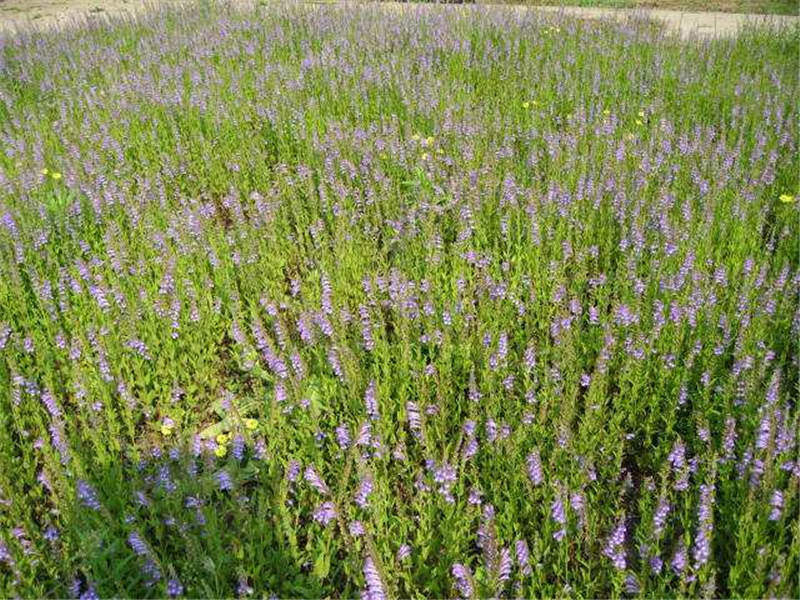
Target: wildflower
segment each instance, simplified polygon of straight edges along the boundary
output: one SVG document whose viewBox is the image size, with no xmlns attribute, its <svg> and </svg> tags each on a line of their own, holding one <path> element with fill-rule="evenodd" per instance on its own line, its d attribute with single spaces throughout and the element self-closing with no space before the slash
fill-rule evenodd
<svg viewBox="0 0 800 600">
<path fill-rule="evenodd" d="M 175 598 L 182 595 L 184 589 L 182 585 L 178 579 L 172 577 L 167 583 L 166 588 L 168 597 Z"/>
<path fill-rule="evenodd" d="M 686 547 L 682 540 L 676 549 L 672 559 L 670 565 L 675 572 L 680 575 L 685 569 L 687 564 Z"/>
<path fill-rule="evenodd" d="M 362 508 L 368 508 L 368 496 L 373 492 L 373 482 L 371 477 L 367 474 L 362 480 L 359 488 L 355 496 L 355 501 L 358 506 Z"/>
<path fill-rule="evenodd" d="M 521 573 L 525 576 L 531 575 L 532 571 L 530 564 L 530 555 L 528 546 L 526 540 L 518 540 L 515 544 L 515 549 L 517 561 L 519 565 Z"/>
<path fill-rule="evenodd" d="M 49 169 L 48 168 L 44 168 L 39 172 L 43 175 L 47 175 L 49 173 Z"/>
<path fill-rule="evenodd" d="M 350 534 L 354 537 L 359 537 L 365 534 L 365 529 L 361 521 L 355 520 L 357 521 L 352 521 L 349 525 L 349 530 Z"/>
<path fill-rule="evenodd" d="M 543 483 L 543 477 L 541 460 L 538 450 L 534 450 L 527 458 L 528 472 L 529 477 L 533 485 L 537 486 Z"/>
<path fill-rule="evenodd" d="M 526 101 L 522 103 L 522 107 L 525 109 L 528 109 L 530 106 L 530 102 Z"/>
<path fill-rule="evenodd" d="M 624 570 L 626 567 L 626 559 L 623 545 L 625 540 L 626 530 L 626 525 L 624 516 L 620 518 L 616 527 L 606 542 L 603 552 L 604 555 L 611 559 L 612 563 L 617 570 Z"/>
<path fill-rule="evenodd" d="M 659 502 L 659 503 L 653 516 L 653 531 L 654 535 L 658 536 L 663 532 L 667 517 L 671 508 L 669 503 L 663 498 Z"/>
<path fill-rule="evenodd" d="M 631 595 L 637 595 L 640 591 L 640 587 L 637 579 L 635 575 L 630 572 L 626 577 L 625 584 L 625 588 L 627 593 Z"/>
<path fill-rule="evenodd" d="M 693 553 L 695 561 L 695 568 L 698 568 L 706 564 L 710 556 L 711 549 L 710 547 L 713 530 L 713 495 L 714 489 L 712 485 L 704 484 L 700 486 L 701 496 L 698 508 L 698 525 Z"/>
<path fill-rule="evenodd" d="M 218 444 L 224 444 L 228 441 L 229 437 L 225 434 L 221 433 L 217 435 L 215 439 Z"/>
<path fill-rule="evenodd" d="M 414 402 L 408 401 L 406 404 L 406 410 L 409 427 L 418 438 L 421 432 L 422 424 L 418 407 Z"/>
<path fill-rule="evenodd" d="M 291 483 L 295 482 L 300 472 L 301 467 L 300 463 L 296 460 L 291 460 L 287 468 L 286 472 L 286 476 L 287 480 Z"/>
<path fill-rule="evenodd" d="M 167 436 L 171 435 L 175 426 L 174 421 L 168 417 L 164 417 L 160 430 L 161 430 L 162 435 Z"/>
<path fill-rule="evenodd" d="M 566 514 L 563 502 L 561 498 L 557 496 L 551 505 L 551 518 L 562 527 L 553 534 L 553 538 L 557 541 L 561 541 L 566 535 L 566 530 L 564 526 L 566 525 Z"/>
<path fill-rule="evenodd" d="M 787 194 L 781 194 L 779 197 L 780 202 L 785 203 L 791 203 L 795 201 L 795 197 L 793 195 Z"/>
<path fill-rule="evenodd" d="M 411 547 L 407 544 L 402 544 L 399 548 L 396 554 L 396 558 L 397 562 L 402 562 L 411 555 Z"/>
<path fill-rule="evenodd" d="M 472 575 L 468 568 L 462 564 L 457 563 L 452 566 L 451 570 L 453 577 L 455 580 L 455 585 L 464 600 L 470 598 L 474 595 L 474 589 L 472 583 Z"/>
<path fill-rule="evenodd" d="M 51 176 L 54 180 L 59 180 L 62 178 L 62 174 L 58 172 L 53 172 Z"/>
<path fill-rule="evenodd" d="M 330 491 L 324 480 L 320 477 L 312 466 L 308 466 L 304 473 L 305 480 L 313 487 L 323 495 L 328 495 Z"/>
<path fill-rule="evenodd" d="M 252 595 L 254 593 L 254 589 L 250 586 L 246 577 L 241 575 L 238 582 L 236 595 L 239 597 L 243 597 Z"/>
<path fill-rule="evenodd" d="M 346 450 L 349 446 L 351 442 L 350 435 L 347 427 L 343 425 L 340 425 L 336 427 L 335 431 L 337 442 L 339 446 L 342 450 Z"/>
<path fill-rule="evenodd" d="M 333 502 L 327 501 L 320 505 L 313 513 L 313 519 L 322 525 L 327 527 L 327 524 L 338 516 L 335 506 Z"/>
<path fill-rule="evenodd" d="M 658 556 L 652 556 L 649 560 L 649 565 L 653 573 L 658 574 L 661 572 L 663 565 L 662 559 Z"/>
<path fill-rule="evenodd" d="M 258 426 L 258 421 L 255 419 L 249 418 L 244 420 L 244 422 L 246 429 L 251 430 L 255 430 Z"/>
<path fill-rule="evenodd" d="M 771 498 L 770 503 L 772 510 L 769 516 L 769 521 L 778 521 L 781 519 L 784 502 L 783 495 L 780 490 L 775 490 Z"/>
<path fill-rule="evenodd" d="M 220 445 L 215 448 L 214 453 L 217 457 L 222 458 L 227 454 L 227 450 L 226 446 L 222 445 Z"/>
<path fill-rule="evenodd" d="M 128 535 L 128 542 L 131 547 L 137 555 L 142 556 L 146 556 L 150 553 L 149 549 L 144 541 L 141 537 L 138 532 L 135 531 Z"/>
<path fill-rule="evenodd" d="M 223 491 L 228 491 L 232 489 L 233 485 L 232 480 L 230 476 L 227 471 L 222 470 L 217 473 L 216 477 L 219 489 Z"/>
<path fill-rule="evenodd" d="M 367 556 L 364 562 L 363 568 L 363 572 L 367 585 L 368 596 L 369 600 L 384 600 L 386 597 L 385 588 L 377 568 L 371 556 Z"/>
<path fill-rule="evenodd" d="M 501 582 L 509 581 L 512 567 L 512 561 L 510 549 L 504 547 L 501 550 L 500 555 L 500 559 L 498 567 L 498 580 Z"/>
<path fill-rule="evenodd" d="M 96 591 L 92 584 L 88 584 L 87 589 L 79 596 L 79 600 L 99 600 L 99 596 Z"/>
<path fill-rule="evenodd" d="M 243 459 L 245 450 L 245 440 L 241 435 L 237 435 L 233 440 L 232 449 L 232 453 L 235 459 L 240 461 Z"/>
<path fill-rule="evenodd" d="M 365 392 L 365 404 L 367 413 L 372 420 L 379 419 L 378 405 L 376 397 L 376 384 L 375 380 L 371 380 Z"/>
<path fill-rule="evenodd" d="M 78 497 L 85 506 L 94 510 L 100 510 L 101 506 L 95 491 L 89 483 L 83 480 L 78 480 L 77 485 L 77 491 Z"/>
</svg>

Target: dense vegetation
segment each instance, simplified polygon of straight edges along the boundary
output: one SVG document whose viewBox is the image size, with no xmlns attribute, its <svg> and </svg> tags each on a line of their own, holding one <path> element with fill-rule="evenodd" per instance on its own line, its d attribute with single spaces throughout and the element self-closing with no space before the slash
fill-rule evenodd
<svg viewBox="0 0 800 600">
<path fill-rule="evenodd" d="M 797 456 L 800 293 L 798 186 L 798 31 L 747 31 L 734 40 L 681 41 L 639 21 L 620 24 L 576 20 L 505 8 L 266 6 L 238 9 L 211 4 L 59 31 L 0 36 L 0 595 L 31 597 L 161 596 L 410 597 L 702 596 L 798 597 L 800 463 Z"/>
</svg>

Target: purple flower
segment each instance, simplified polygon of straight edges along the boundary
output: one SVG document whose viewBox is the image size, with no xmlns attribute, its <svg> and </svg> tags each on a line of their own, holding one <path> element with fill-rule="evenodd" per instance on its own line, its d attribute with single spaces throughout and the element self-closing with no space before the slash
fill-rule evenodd
<svg viewBox="0 0 800 600">
<path fill-rule="evenodd" d="M 630 573 L 626 576 L 625 583 L 625 589 L 627 594 L 633 595 L 637 595 L 640 591 L 640 587 L 635 575 Z"/>
<path fill-rule="evenodd" d="M 653 516 L 653 531 L 654 535 L 658 536 L 663 532 L 667 517 L 671 508 L 669 503 L 663 498 L 661 498 Z"/>
<path fill-rule="evenodd" d="M 335 431 L 337 442 L 339 446 L 342 450 L 346 450 L 350 445 L 351 441 L 350 434 L 346 426 L 340 425 L 336 427 Z"/>
<path fill-rule="evenodd" d="M 324 526 L 327 526 L 329 522 L 338 517 L 338 514 L 332 501 L 327 501 L 320 505 L 313 513 L 313 519 L 317 522 Z"/>
<path fill-rule="evenodd" d="M 783 508 L 784 502 L 783 493 L 779 490 L 775 490 L 771 498 L 770 503 L 772 510 L 769 516 L 769 521 L 778 521 L 781 519 Z"/>
<path fill-rule="evenodd" d="M 228 491 L 232 489 L 233 485 L 232 479 L 229 474 L 226 470 L 220 470 L 216 475 L 216 477 L 219 489 L 223 491 Z"/>
<path fill-rule="evenodd" d="M 376 384 L 374 380 L 371 380 L 365 392 L 365 404 L 367 412 L 371 420 L 376 420 L 379 418 L 378 405 L 376 397 Z"/>
<path fill-rule="evenodd" d="M 300 463 L 296 460 L 291 460 L 287 468 L 286 477 L 289 482 L 295 482 L 298 476 L 301 469 Z"/>
<path fill-rule="evenodd" d="M 79 600 L 99 600 L 99 596 L 96 592 L 93 584 L 88 584 L 86 590 L 79 596 Z"/>
<path fill-rule="evenodd" d="M 693 553 L 695 561 L 695 568 L 698 569 L 708 562 L 711 550 L 711 539 L 713 532 L 713 510 L 714 490 L 713 486 L 704 484 L 700 488 L 701 495 L 698 507 L 698 524 Z"/>
<path fill-rule="evenodd" d="M 551 517 L 561 528 L 553 534 L 554 539 L 561 541 L 566 535 L 566 531 L 565 526 L 567 522 L 565 508 L 563 502 L 560 496 L 557 496 L 551 505 Z"/>
<path fill-rule="evenodd" d="M 402 562 L 411 555 L 411 547 L 407 544 L 402 544 L 399 548 L 396 554 L 396 562 Z"/>
<path fill-rule="evenodd" d="M 472 583 L 472 575 L 468 568 L 462 564 L 457 563 L 452 566 L 451 571 L 453 577 L 455 581 L 455 586 L 463 598 L 466 599 L 472 598 L 474 594 L 474 589 Z"/>
<path fill-rule="evenodd" d="M 421 433 L 422 423 L 420 413 L 418 407 L 414 402 L 408 401 L 406 404 L 406 410 L 409 427 L 415 436 L 419 437 Z"/>
<path fill-rule="evenodd" d="M 94 510 L 100 510 L 101 506 L 94 489 L 89 483 L 83 480 L 78 480 L 77 485 L 77 491 L 78 497 L 85 506 Z"/>
<path fill-rule="evenodd" d="M 45 530 L 43 534 L 44 539 L 52 543 L 59 539 L 59 533 L 57 529 L 53 526 L 48 526 Z"/>
<path fill-rule="evenodd" d="M 617 570 L 624 570 L 626 567 L 626 560 L 624 546 L 626 531 L 625 517 L 623 515 L 619 520 L 611 535 L 607 540 L 603 552 L 604 555 L 611 559 L 612 563 Z"/>
<path fill-rule="evenodd" d="M 166 589 L 168 597 L 175 598 L 182 595 L 184 589 L 182 585 L 179 580 L 175 578 L 172 578 L 167 581 Z"/>
<path fill-rule="evenodd" d="M 385 600 L 386 596 L 384 585 L 377 568 L 371 556 L 367 556 L 364 562 L 363 568 L 363 572 L 367 585 L 367 596 L 368 600 Z"/>
<path fill-rule="evenodd" d="M 662 559 L 658 556 L 652 556 L 649 560 L 649 565 L 653 573 L 658 574 L 661 572 L 663 565 Z"/>
<path fill-rule="evenodd" d="M 312 466 L 308 466 L 304 473 L 305 480 L 313 487 L 323 495 L 327 495 L 331 492 L 328 487 Z"/>
<path fill-rule="evenodd" d="M 687 565 L 687 560 L 686 547 L 682 541 L 681 541 L 676 549 L 670 564 L 671 568 L 679 575 L 683 573 Z"/>
<path fill-rule="evenodd" d="M 498 568 L 498 582 L 507 582 L 510 578 L 512 566 L 512 556 L 509 548 L 503 547 L 500 552 L 500 558 Z"/>
<path fill-rule="evenodd" d="M 245 449 L 245 440 L 241 435 L 237 435 L 234 439 L 232 445 L 232 453 L 235 459 L 239 461 L 243 460 Z"/>
<path fill-rule="evenodd" d="M 532 570 L 530 564 L 530 558 L 529 549 L 526 540 L 518 540 L 515 544 L 515 548 L 516 556 L 522 575 L 527 576 L 532 575 Z"/>
<path fill-rule="evenodd" d="M 148 547 L 144 541 L 140 536 L 138 532 L 134 531 L 129 534 L 128 538 L 128 542 L 131 547 L 137 555 L 142 556 L 148 556 L 150 552 Z"/>
<path fill-rule="evenodd" d="M 543 476 L 541 460 L 538 450 L 534 450 L 527 458 L 528 474 L 533 485 L 537 486 L 543 483 Z"/>
<path fill-rule="evenodd" d="M 368 496 L 373 492 L 373 481 L 370 475 L 365 475 L 362 479 L 358 490 L 354 498 L 357 505 L 363 509 L 368 508 Z"/>
<path fill-rule="evenodd" d="M 349 523 L 349 530 L 350 534 L 354 537 L 359 537 L 365 534 L 365 529 L 361 521 L 356 520 Z"/>
</svg>

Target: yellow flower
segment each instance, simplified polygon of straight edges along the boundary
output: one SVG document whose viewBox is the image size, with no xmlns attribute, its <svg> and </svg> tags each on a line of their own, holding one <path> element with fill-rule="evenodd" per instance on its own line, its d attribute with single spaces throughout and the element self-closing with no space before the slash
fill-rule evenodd
<svg viewBox="0 0 800 600">
<path fill-rule="evenodd" d="M 160 430 L 162 434 L 162 435 L 167 436 L 171 435 L 173 430 L 171 426 L 166 425 L 162 425 Z"/>
<path fill-rule="evenodd" d="M 218 444 L 225 444 L 228 440 L 228 438 L 226 434 L 222 433 L 216 436 L 216 440 Z"/>
<path fill-rule="evenodd" d="M 603 112 L 603 114 L 607 116 L 610 115 L 610 110 L 608 109 L 604 109 Z"/>
<path fill-rule="evenodd" d="M 637 125 L 643 125 L 643 121 L 639 119 L 637 119 L 636 122 Z"/>
<path fill-rule="evenodd" d="M 42 175 L 47 175 L 49 172 L 50 171 L 46 168 L 44 168 L 40 171 Z"/>
<path fill-rule="evenodd" d="M 62 174 L 58 172 L 53 172 L 52 175 L 51 175 L 54 180 L 59 180 L 62 178 Z"/>
<path fill-rule="evenodd" d="M 249 430 L 253 430 L 257 428 L 258 426 L 258 422 L 256 419 L 248 418 L 250 419 L 245 419 L 244 424 L 245 422 L 245 427 Z"/>
<path fill-rule="evenodd" d="M 528 109 L 530 106 L 530 102 L 526 101 L 522 103 L 522 107 L 525 109 Z"/>
<path fill-rule="evenodd" d="M 420 139 L 420 135 L 418 134 L 413 134 L 412 136 L 412 140 L 417 141 L 421 140 Z"/>
<path fill-rule="evenodd" d="M 227 448 L 225 446 L 221 445 L 216 448 L 214 452 L 216 456 L 221 458 L 225 456 L 227 452 Z"/>
<path fill-rule="evenodd" d="M 795 197 L 789 194 L 781 194 L 779 198 L 779 200 L 783 203 L 790 203 L 795 201 Z"/>
<path fill-rule="evenodd" d="M 639 110 L 638 115 L 640 118 L 644 118 L 645 116 L 645 115 L 644 111 L 640 111 Z"/>
<path fill-rule="evenodd" d="M 428 158 L 428 153 L 424 153 L 421 155 L 421 159 L 423 160 L 427 160 Z"/>
<path fill-rule="evenodd" d="M 434 141 L 434 138 L 432 137 L 428 137 L 425 141 L 428 146 L 432 145 Z"/>
</svg>

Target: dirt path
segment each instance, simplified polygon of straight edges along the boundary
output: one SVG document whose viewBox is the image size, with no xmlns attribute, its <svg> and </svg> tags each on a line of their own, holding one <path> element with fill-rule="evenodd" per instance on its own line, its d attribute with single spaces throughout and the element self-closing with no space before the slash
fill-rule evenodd
<svg viewBox="0 0 800 600">
<path fill-rule="evenodd" d="M 701 13 L 654 9 L 648 10 L 612 9 L 572 7 L 498 7 L 499 10 L 535 10 L 552 13 L 561 12 L 581 18 L 596 18 L 625 19 L 632 15 L 645 15 L 686 37 L 697 36 L 705 38 L 734 35 L 741 26 L 750 23 L 765 23 L 775 26 L 797 26 L 800 22 L 800 17 L 794 16 L 765 15 L 710 12 Z M 160 2 L 191 2 L 191 0 L 0 0 L 0 30 L 9 30 L 58 27 L 76 19 L 96 19 L 120 13 L 135 13 L 147 9 Z M 454 10 L 469 10 L 470 5 L 450 6 Z M 410 7 L 410 4 L 387 3 L 382 6 Z M 232 0 L 246 4 L 249 0 Z"/>
<path fill-rule="evenodd" d="M 741 27 L 750 24 L 769 24 L 775 27 L 788 26 L 797 26 L 800 21 L 800 17 L 795 16 L 709 12 L 690 12 L 655 9 L 640 10 L 634 9 L 615 9 L 568 7 L 542 7 L 536 10 L 551 12 L 562 11 L 566 14 L 574 15 L 581 18 L 610 18 L 623 19 L 633 15 L 645 15 L 655 21 L 663 23 L 669 29 L 680 32 L 683 37 L 697 36 L 706 38 L 735 35 Z"/>
</svg>

